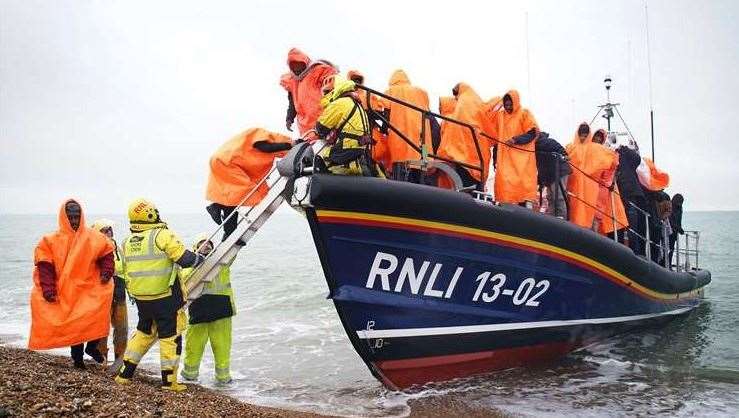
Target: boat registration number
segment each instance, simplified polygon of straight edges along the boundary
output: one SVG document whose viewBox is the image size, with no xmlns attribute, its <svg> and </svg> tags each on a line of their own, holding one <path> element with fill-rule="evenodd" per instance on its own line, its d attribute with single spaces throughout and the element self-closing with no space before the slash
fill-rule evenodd
<svg viewBox="0 0 739 418">
<path fill-rule="evenodd" d="M 444 267 L 442 263 L 434 263 L 424 260 L 418 264 L 413 258 L 407 257 L 401 261 L 397 255 L 377 251 L 370 268 L 365 287 L 371 290 L 378 286 L 381 290 L 397 293 L 408 291 L 412 294 L 444 299 L 448 299 L 452 297 L 465 269 L 460 266 L 455 268 L 449 279 L 445 279 L 439 276 Z M 538 280 L 532 277 L 525 278 L 517 285 L 507 288 L 508 277 L 503 273 L 495 273 L 486 271 L 477 275 L 475 280 L 477 284 L 471 301 L 475 303 L 491 303 L 502 297 L 510 298 L 513 304 L 534 307 L 538 307 L 542 296 L 550 289 L 550 280 Z"/>
</svg>

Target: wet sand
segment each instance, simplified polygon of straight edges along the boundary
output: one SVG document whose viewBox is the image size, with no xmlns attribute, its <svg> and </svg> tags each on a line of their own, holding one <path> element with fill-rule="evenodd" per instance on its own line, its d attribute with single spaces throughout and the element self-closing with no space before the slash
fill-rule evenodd
<svg viewBox="0 0 739 418">
<path fill-rule="evenodd" d="M 87 368 L 83 370 L 73 368 L 70 358 L 15 348 L 0 346 L 0 417 L 13 416 L 94 416 L 117 417 L 145 417 L 150 416 L 173 417 L 317 417 L 321 415 L 282 410 L 247 404 L 215 391 L 195 385 L 188 385 L 187 391 L 180 393 L 171 393 L 160 390 L 160 380 L 137 373 L 131 384 L 123 386 L 115 384 L 112 378 L 102 366 L 86 360 Z"/>
</svg>

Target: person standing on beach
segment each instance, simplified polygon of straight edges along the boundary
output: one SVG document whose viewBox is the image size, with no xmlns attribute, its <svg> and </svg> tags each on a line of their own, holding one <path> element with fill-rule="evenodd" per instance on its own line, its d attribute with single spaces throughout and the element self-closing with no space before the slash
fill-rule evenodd
<svg viewBox="0 0 739 418">
<path fill-rule="evenodd" d="M 150 202 L 144 199 L 137 199 L 129 207 L 128 214 L 132 234 L 123 241 L 124 276 L 127 290 L 136 303 L 139 318 L 136 330 L 128 343 L 124 354 L 123 363 L 115 379 L 116 383 L 128 384 L 142 358 L 155 342 L 159 339 L 162 389 L 178 392 L 186 390 L 186 386 L 178 383 L 176 373 L 182 348 L 182 339 L 181 334 L 186 326 L 187 319 L 183 309 L 184 303 L 183 290 L 177 275 L 176 264 L 183 268 L 195 267 L 202 262 L 202 257 L 186 249 L 180 240 L 167 226 L 162 220 L 156 207 Z"/>
<path fill-rule="evenodd" d="M 110 326 L 110 308 L 113 296 L 113 286 L 111 279 L 114 273 L 114 246 L 103 234 L 87 227 L 81 205 L 75 199 L 68 199 L 61 206 L 58 216 L 59 229 L 55 232 L 44 236 L 37 245 L 34 254 L 33 286 L 30 299 L 32 321 L 28 349 L 41 350 L 70 346 L 74 367 L 85 368 L 83 357 L 85 352 L 101 364 L 104 360 L 97 348 L 98 340 L 107 337 Z M 83 350 L 85 341 L 88 346 Z"/>
<path fill-rule="evenodd" d="M 121 359 L 125 351 L 128 338 L 128 319 L 126 301 L 126 292 L 125 283 L 123 277 L 123 261 L 120 250 L 114 238 L 113 227 L 113 222 L 106 219 L 100 219 L 94 222 L 92 228 L 106 235 L 114 245 L 114 263 L 115 269 L 113 278 L 114 284 L 113 299 L 111 309 L 111 324 L 113 328 L 113 341 L 114 361 Z M 107 359 L 108 349 L 108 340 L 107 337 L 100 340 L 98 347 L 99 352 L 102 354 L 103 358 Z"/>
<path fill-rule="evenodd" d="M 232 338 L 232 318 L 235 314 L 235 306 L 230 277 L 230 266 L 234 259 L 227 264 L 221 267 L 218 277 L 205 285 L 202 295 L 193 301 L 188 308 L 189 318 L 189 325 L 186 332 L 184 365 L 181 376 L 187 380 L 193 381 L 198 379 L 200 365 L 206 344 L 210 341 L 215 364 L 215 373 L 216 381 L 221 384 L 231 383 L 230 366 L 230 358 Z M 201 234 L 196 240 L 193 250 L 205 258 L 213 249 L 213 244 L 205 234 Z M 182 269 L 179 274 L 183 283 L 187 280 L 193 269 Z"/>
</svg>

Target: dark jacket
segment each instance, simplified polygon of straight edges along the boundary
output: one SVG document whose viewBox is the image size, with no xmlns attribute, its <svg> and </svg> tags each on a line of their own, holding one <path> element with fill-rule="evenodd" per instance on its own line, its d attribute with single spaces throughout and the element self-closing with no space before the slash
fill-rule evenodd
<svg viewBox="0 0 739 418">
<path fill-rule="evenodd" d="M 673 233 L 672 236 L 679 234 L 685 234 L 682 226 L 682 221 L 683 209 L 681 205 L 678 205 L 672 202 L 672 212 L 669 218 Z"/>
<path fill-rule="evenodd" d="M 543 186 L 553 184 L 556 179 L 556 169 L 557 159 L 559 159 L 559 178 L 571 174 L 571 169 L 569 164 L 565 163 L 563 158 L 567 156 L 565 148 L 554 139 L 550 137 L 548 133 L 544 132 L 540 132 L 535 144 L 537 169 L 538 173 L 538 184 Z M 555 154 L 562 157 L 558 157 Z"/>
<path fill-rule="evenodd" d="M 616 180 L 621 197 L 624 202 L 625 207 L 628 207 L 627 201 L 635 201 L 644 199 L 645 197 L 643 190 L 639 182 L 636 170 L 641 162 L 641 158 L 638 152 L 627 147 L 622 146 L 618 148 L 619 160 L 619 164 L 616 175 Z"/>
</svg>

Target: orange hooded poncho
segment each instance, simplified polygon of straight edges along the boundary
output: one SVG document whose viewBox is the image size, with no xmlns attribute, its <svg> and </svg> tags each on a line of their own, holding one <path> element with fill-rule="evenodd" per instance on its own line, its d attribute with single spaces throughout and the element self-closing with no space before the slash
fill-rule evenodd
<svg viewBox="0 0 739 418">
<path fill-rule="evenodd" d="M 390 111 L 390 124 L 401 132 L 416 145 L 420 147 L 420 137 L 422 114 L 403 105 L 387 100 L 381 100 L 381 105 Z M 422 89 L 411 85 L 407 76 L 403 70 L 396 70 L 392 75 L 389 81 L 389 87 L 385 94 L 414 105 L 425 110 L 429 110 L 429 101 L 427 93 Z M 422 156 L 412 148 L 396 133 L 391 128 L 387 134 L 388 164 L 409 160 L 418 160 Z M 424 139 L 430 151 L 431 145 L 430 126 L 427 122 Z"/>
<path fill-rule="evenodd" d="M 438 154 L 443 157 L 474 166 L 480 166 L 480 160 L 473 135 L 469 128 L 452 122 L 447 122 L 444 127 Z M 454 120 L 465 123 L 474 127 L 475 131 L 479 131 L 483 102 L 474 90 L 466 83 L 457 83 L 458 92 L 456 105 L 454 111 L 450 116 Z M 476 133 L 482 157 L 485 172 L 471 169 L 467 169 L 471 176 L 484 183 L 487 176 L 487 169 L 491 154 L 489 141 Z"/>
<path fill-rule="evenodd" d="M 484 131 L 497 140 L 497 158 L 494 189 L 496 201 L 506 203 L 520 203 L 526 201 L 537 201 L 537 173 L 535 151 L 535 140 L 523 145 L 509 145 L 505 143 L 518 135 L 524 134 L 533 129 L 538 129 L 536 121 L 533 116 L 528 110 L 521 107 L 519 93 L 515 90 L 510 90 L 503 96 L 510 96 L 513 104 L 513 111 L 509 113 L 502 109 L 491 114 L 487 113 L 483 125 Z M 487 108 L 494 108 L 496 104 L 488 102 Z"/>
<path fill-rule="evenodd" d="M 372 124 L 372 137 L 375 142 L 372 147 L 372 157 L 374 161 L 380 163 L 384 168 L 389 168 L 387 141 L 387 136 L 381 132 L 375 124 Z M 377 95 L 370 95 L 371 110 L 367 103 L 367 92 L 358 88 L 356 93 L 362 106 L 368 113 L 372 110 L 379 112 L 383 110 L 383 102 Z M 346 79 L 351 80 L 355 77 L 360 77 L 364 80 L 364 75 L 358 70 L 351 70 L 347 72 Z"/>
<path fill-rule="evenodd" d="M 210 159 L 210 170 L 206 192 L 207 200 L 227 206 L 237 206 L 270 170 L 276 157 L 284 156 L 287 151 L 275 152 L 262 152 L 254 147 L 254 142 L 265 141 L 276 143 L 290 143 L 291 139 L 289 137 L 260 128 L 251 128 L 235 136 L 220 147 Z M 269 188 L 264 183 L 243 205 L 248 206 L 253 206 L 257 204 L 266 196 Z"/>
<path fill-rule="evenodd" d="M 81 215 L 79 227 L 76 231 L 72 229 L 65 210 L 65 205 L 74 199 L 69 199 L 61 205 L 58 216 L 59 229 L 55 232 L 44 236 L 37 245 L 34 254 L 34 265 L 43 262 L 51 263 L 54 267 L 56 279 L 56 302 L 48 302 L 44 299 L 40 282 L 38 267 L 34 268 L 33 279 L 34 285 L 31 291 L 30 303 L 32 320 L 28 348 L 35 350 L 49 349 L 70 346 L 108 336 L 110 325 L 110 316 L 113 293 L 113 280 L 101 284 L 101 272 L 97 264 L 97 260 L 115 251 L 112 243 L 105 235 L 85 226 L 84 211 Z"/>
<path fill-rule="evenodd" d="M 601 144 L 598 144 L 611 154 L 610 155 L 613 160 L 611 166 L 603 171 L 600 176 L 600 180 L 599 193 L 596 206 L 597 210 L 595 216 L 600 220 L 598 232 L 604 235 L 611 234 L 614 230 L 613 223 L 613 217 L 615 213 L 616 230 L 628 227 L 628 221 L 624 207 L 617 187 L 614 183 L 614 178 L 619 162 L 619 158 L 618 153 Z M 593 138 L 599 131 L 603 136 L 603 138 L 607 138 L 606 130 L 600 129 L 593 134 Z M 614 191 L 611 193 L 610 186 L 614 186 Z"/>
<path fill-rule="evenodd" d="M 457 102 L 457 97 L 452 96 L 439 97 L 439 114 L 447 117 L 451 117 L 454 112 Z"/>
<path fill-rule="evenodd" d="M 592 131 L 584 141 L 580 141 L 576 131 L 573 140 L 566 148 L 572 167 L 572 173 L 568 178 L 569 206 L 569 217 L 571 222 L 586 228 L 592 228 L 597 211 L 600 191 L 600 182 L 603 177 L 609 178 L 608 173 L 615 170 L 618 164 L 617 154 L 600 144 L 592 143 Z M 588 124 L 584 122 L 577 127 L 583 126 Z M 612 182 L 612 172 L 610 176 Z"/>
<path fill-rule="evenodd" d="M 288 54 L 287 63 L 289 68 L 291 62 L 299 62 L 305 64 L 306 68 L 301 74 L 297 76 L 290 71 L 282 75 L 280 82 L 281 86 L 292 95 L 293 101 L 297 115 L 298 128 L 301 135 L 314 128 L 322 110 L 320 105 L 320 101 L 322 97 L 321 88 L 324 78 L 338 73 L 337 69 L 330 63 L 320 60 L 313 62 L 307 55 L 297 48 L 292 48 Z"/>
</svg>

